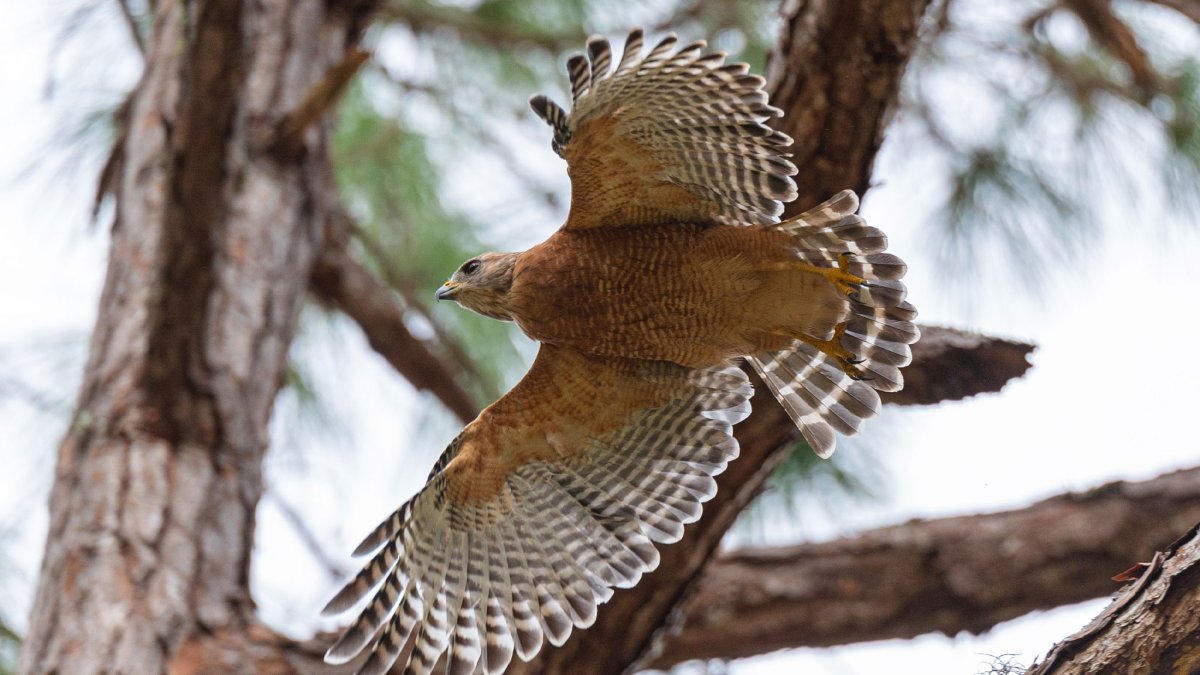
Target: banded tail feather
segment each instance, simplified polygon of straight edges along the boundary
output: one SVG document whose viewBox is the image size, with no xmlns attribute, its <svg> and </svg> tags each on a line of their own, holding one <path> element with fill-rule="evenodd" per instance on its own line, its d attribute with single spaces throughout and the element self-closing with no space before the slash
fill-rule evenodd
<svg viewBox="0 0 1200 675">
<path fill-rule="evenodd" d="M 905 300 L 906 288 L 900 280 L 907 270 L 901 258 L 885 252 L 888 238 L 857 215 L 858 199 L 852 191 L 843 191 L 815 208 L 775 226 L 793 236 L 798 258 L 818 267 L 839 267 L 865 282 L 848 297 L 844 319 L 835 335 L 837 346 L 849 353 L 858 376 L 852 376 L 837 359 L 814 345 L 797 339 L 789 349 L 750 356 L 749 360 L 815 452 L 824 458 L 832 455 L 836 444 L 835 431 L 844 435 L 855 435 L 864 420 L 877 415 L 881 403 L 877 391 L 892 392 L 904 386 L 900 369 L 912 360 L 911 346 L 921 335 L 914 323 L 916 309 Z"/>
</svg>

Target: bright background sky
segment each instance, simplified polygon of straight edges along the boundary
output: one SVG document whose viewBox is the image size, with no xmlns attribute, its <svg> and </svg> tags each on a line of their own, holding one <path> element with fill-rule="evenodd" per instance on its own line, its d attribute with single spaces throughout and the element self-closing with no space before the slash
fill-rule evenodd
<svg viewBox="0 0 1200 675">
<path fill-rule="evenodd" d="M 913 172 L 904 148 L 886 143 L 863 214 L 890 234 L 892 250 L 908 260 L 910 297 L 920 308 L 922 321 L 1036 342 L 1033 370 L 1002 393 L 930 408 L 890 410 L 866 434 L 886 477 L 883 500 L 864 504 L 843 502 L 790 522 L 770 522 L 770 532 L 738 537 L 749 542 L 826 538 L 917 517 L 933 517 L 1018 507 L 1067 490 L 1085 489 L 1116 478 L 1140 479 L 1199 463 L 1200 445 L 1192 428 L 1200 363 L 1192 354 L 1200 323 L 1192 266 L 1200 256 L 1200 217 L 1173 215 L 1151 188 L 1135 200 L 1110 192 L 1103 211 L 1114 221 L 1107 238 L 1079 265 L 1060 272 L 1038 301 L 1005 289 L 1001 280 L 987 293 L 947 286 L 947 275 L 937 273 L 927 233 L 937 179 Z M 113 99 L 137 77 L 137 64 L 113 44 L 113 58 L 82 65 L 54 49 L 61 5 L 17 2 L 0 23 L 0 83 L 0 307 L 0 389 L 17 379 L 38 384 L 66 376 L 76 383 L 102 280 L 108 238 L 105 228 L 87 225 L 96 163 L 80 162 L 74 177 L 37 171 L 31 179 L 18 177 L 60 132 L 64 102 L 48 103 L 45 83 L 63 66 L 95 68 L 98 89 L 80 95 Z M 366 531 L 418 487 L 435 456 L 457 429 L 446 414 L 418 412 L 418 396 L 371 351 L 356 330 L 335 322 L 306 335 L 302 347 L 327 369 L 316 381 L 333 388 L 341 432 L 294 441 L 297 447 L 328 443 L 327 452 L 273 452 L 267 463 L 273 493 L 261 506 L 253 584 L 263 616 L 271 624 L 299 635 L 334 623 L 313 618 L 336 583 L 301 545 L 276 496 L 298 511 L 330 552 L 348 552 Z M 820 650 L 796 650 L 733 663 L 734 673 L 856 674 L 912 671 L 967 674 L 987 670 L 987 655 L 1015 654 L 1025 664 L 1082 625 L 1105 604 L 1097 601 L 1010 621 L 982 637 L 925 637 Z M 46 526 L 45 499 L 51 476 L 54 446 L 64 429 L 16 398 L 0 397 L 0 513 L 23 513 L 19 528 L 0 533 L 0 598 L 6 619 L 24 630 Z M 45 353 L 60 354 L 66 370 L 48 368 Z M 304 431 L 275 426 L 276 438 L 294 439 Z"/>
</svg>

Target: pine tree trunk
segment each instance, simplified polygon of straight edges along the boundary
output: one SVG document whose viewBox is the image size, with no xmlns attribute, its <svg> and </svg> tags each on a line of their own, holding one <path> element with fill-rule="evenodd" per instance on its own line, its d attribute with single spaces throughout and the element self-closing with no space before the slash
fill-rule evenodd
<svg viewBox="0 0 1200 675">
<path fill-rule="evenodd" d="M 20 662 L 21 672 L 98 673 L 190 672 L 210 666 L 221 672 L 261 672 L 268 666 L 241 648 L 254 620 L 247 579 L 271 408 L 284 377 L 289 346 L 314 259 L 323 241 L 327 201 L 334 195 L 326 152 L 327 131 L 301 103 L 343 59 L 358 35 L 367 7 L 302 0 L 181 2 L 158 2 L 142 79 L 133 95 L 112 189 L 117 203 L 108 270 L 77 410 L 60 448 L 50 503 L 50 528 L 31 623 Z M 203 641 L 234 636 L 219 652 L 195 649 Z"/>
</svg>

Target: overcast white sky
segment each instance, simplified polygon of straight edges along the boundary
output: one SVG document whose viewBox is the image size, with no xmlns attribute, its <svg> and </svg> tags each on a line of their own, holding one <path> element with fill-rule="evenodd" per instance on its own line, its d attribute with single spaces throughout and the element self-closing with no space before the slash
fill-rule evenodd
<svg viewBox="0 0 1200 675">
<path fill-rule="evenodd" d="M 889 410 L 873 439 L 889 476 L 886 499 L 876 504 L 839 507 L 835 521 L 820 515 L 771 527 L 771 540 L 829 536 L 907 519 L 1016 507 L 1065 490 L 1084 489 L 1115 478 L 1143 478 L 1198 463 L 1200 446 L 1192 427 L 1200 362 L 1191 354 L 1200 325 L 1192 267 L 1200 254 L 1200 217 L 1173 215 L 1150 193 L 1137 202 L 1114 193 L 1103 207 L 1116 226 L 1085 264 L 1060 274 L 1040 302 L 1022 300 L 1011 291 L 988 295 L 955 289 L 935 268 L 927 235 L 937 179 L 912 171 L 908 148 L 885 145 L 876 188 L 863 204 L 865 217 L 891 235 L 891 249 L 908 260 L 910 297 L 921 309 L 923 321 L 1031 340 L 1039 345 L 1030 374 L 998 395 L 918 410 Z M 43 363 L 48 342 L 65 338 L 67 354 L 80 354 L 94 317 L 106 252 L 107 232 L 86 227 L 95 166 L 81 166 L 82 181 L 15 180 L 54 133 L 63 111 L 44 97 L 49 65 L 75 62 L 50 57 L 59 6 L 17 3 L 0 24 L 0 79 L 5 89 L 0 103 L 0 307 L 0 378 L 62 378 Z M 357 332 L 340 325 L 318 329 L 304 338 L 306 347 L 330 370 L 318 379 L 336 388 L 344 436 L 316 441 L 338 444 L 331 452 L 273 454 L 267 471 L 275 492 L 298 509 L 333 553 L 348 552 L 369 528 L 417 487 L 433 458 L 457 429 L 444 415 L 420 415 L 415 395 L 369 350 Z M 1018 654 L 1025 663 L 1086 622 L 1103 605 L 1096 602 L 1009 622 L 982 638 L 933 636 L 824 650 L 799 650 L 735 663 L 734 672 L 751 674 L 807 672 L 816 675 L 901 672 L 918 663 L 920 672 L 970 673 L 985 670 L 983 654 Z M 45 527 L 44 490 L 49 483 L 54 443 L 61 433 L 22 403 L 0 398 L 0 513 L 26 512 L 26 527 L 0 536 L 0 552 L 19 568 L 0 589 L 5 617 L 23 628 Z M 333 590 L 334 581 L 309 557 L 271 499 L 262 508 L 253 583 L 266 620 L 296 632 L 316 626 L 315 612 Z M 98 81 L 118 91 L 137 77 L 134 64 L 114 51 L 112 59 L 92 64 Z M 299 431 L 276 425 L 277 437 L 293 438 Z"/>
</svg>

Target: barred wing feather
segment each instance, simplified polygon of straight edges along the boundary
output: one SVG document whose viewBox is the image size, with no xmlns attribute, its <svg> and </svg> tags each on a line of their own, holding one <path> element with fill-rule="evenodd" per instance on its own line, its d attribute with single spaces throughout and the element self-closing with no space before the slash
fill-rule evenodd
<svg viewBox="0 0 1200 675">
<path fill-rule="evenodd" d="M 327 605 L 326 612 L 341 613 L 369 597 L 366 607 L 325 657 L 330 663 L 344 663 L 369 650 L 362 673 L 382 673 L 403 657 L 408 673 L 427 674 L 446 653 L 449 673 L 502 672 L 514 657 L 530 660 L 545 642 L 560 645 L 575 627 L 589 627 L 615 587 L 630 587 L 659 563 L 655 543 L 676 542 L 717 488 L 714 479 L 739 452 L 731 427 L 748 416 L 751 388 L 743 371 L 731 364 L 696 371 L 668 363 L 600 358 L 544 344 L 528 374 L 512 391 L 482 413 L 450 444 L 426 487 L 366 537 L 356 553 L 373 554 L 358 575 Z"/>
<path fill-rule="evenodd" d="M 572 206 L 565 228 L 578 228 L 678 222 L 748 224 L 778 222 L 783 203 L 796 197 L 795 168 L 785 152 L 792 142 L 788 136 L 772 129 L 765 123 L 782 112 L 768 104 L 763 78 L 749 74 L 747 63 L 724 64 L 725 53 L 703 54 L 703 40 L 676 49 L 676 36 L 668 35 L 643 57 L 643 32 L 637 28 L 629 34 L 621 57 L 614 67 L 612 49 L 604 38 L 589 39 L 587 56 L 577 54 L 568 61 L 573 103 L 569 114 L 544 95 L 532 97 L 530 105 L 554 130 L 552 148 L 567 160 L 572 183 Z"/>
</svg>

